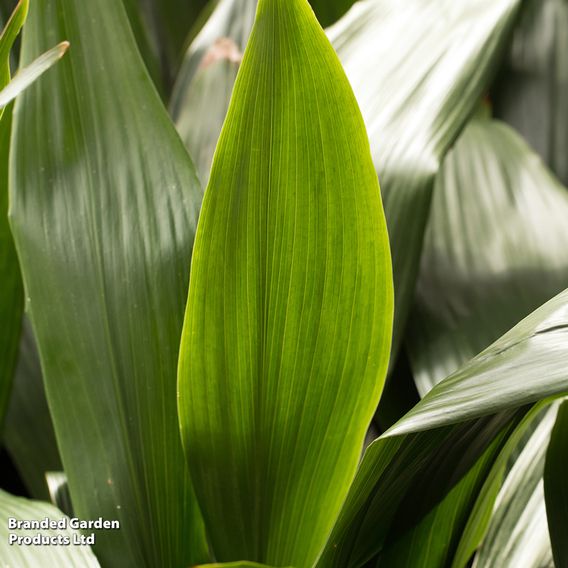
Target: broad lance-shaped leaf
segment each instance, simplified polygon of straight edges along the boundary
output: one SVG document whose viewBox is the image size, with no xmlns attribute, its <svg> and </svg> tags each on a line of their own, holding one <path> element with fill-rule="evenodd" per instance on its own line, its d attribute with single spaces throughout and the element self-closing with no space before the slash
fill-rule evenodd
<svg viewBox="0 0 568 568">
<path fill-rule="evenodd" d="M 425 240 L 414 308 L 408 325 L 406 343 L 416 383 L 422 395 L 426 394 L 431 388 L 489 345 L 523 318 L 568 286 L 568 191 L 549 172 L 539 158 L 513 130 L 498 121 L 477 118 L 469 124 L 455 146 L 447 156 L 436 182 L 431 214 Z"/>
<path fill-rule="evenodd" d="M 52 568 L 99 568 L 99 563 L 88 545 L 72 544 L 76 540 L 80 540 L 81 534 L 79 530 L 69 527 L 69 519 L 58 509 L 46 503 L 19 498 L 0 490 L 0 557 L 3 567 L 36 568 L 41 567 Z M 64 527 L 35 530 L 11 528 L 9 524 L 9 518 L 18 521 L 28 521 L 33 520 L 42 521 L 47 519 L 54 522 L 64 524 Z M 50 541 L 46 543 L 33 543 L 18 542 L 17 538 L 28 539 L 38 539 L 38 535 Z"/>
<path fill-rule="evenodd" d="M 214 152 L 228 108 L 237 74 L 256 14 L 257 0 L 221 0 L 199 34 L 194 39 L 185 55 L 180 71 L 177 76 L 170 104 L 170 112 L 176 124 L 177 129 L 191 155 L 195 159 L 200 178 L 205 184 L 208 180 Z"/>
<path fill-rule="evenodd" d="M 449 0 L 407 0 L 403 2 L 388 0 L 367 0 L 358 4 L 330 30 L 328 34 L 342 62 L 361 108 L 371 143 L 372 155 L 380 179 L 392 248 L 396 306 L 395 311 L 394 353 L 399 345 L 414 292 L 425 227 L 429 214 L 433 183 L 443 157 L 460 132 L 491 78 L 516 16 L 519 0 L 471 0 L 464 2 Z"/>
<path fill-rule="evenodd" d="M 568 445 L 568 400 L 561 405 L 551 437 L 546 456 L 546 461 L 544 473 L 544 489 L 548 522 L 554 560 L 557 567 L 562 567 L 568 565 L 568 545 L 566 541 L 566 529 L 568 522 L 568 488 L 566 484 L 567 472 L 566 458 Z"/>
<path fill-rule="evenodd" d="M 111 0 L 36 0 L 31 7 L 22 47 L 22 59 L 25 63 L 61 38 L 68 38 L 73 46 L 65 60 L 20 97 L 16 105 L 11 150 L 11 206 L 12 226 L 28 296 L 27 305 L 39 348 L 49 404 L 76 515 L 81 518 L 119 519 L 121 531 L 102 531 L 97 536 L 96 552 L 103 564 L 143 567 L 189 565 L 208 560 L 207 548 L 182 449 L 176 412 L 176 366 L 188 280 L 189 263 L 201 194 L 192 163 L 174 129 L 142 64 L 122 3 Z"/>
<path fill-rule="evenodd" d="M 541 568 L 545 566 L 553 566 L 551 548 L 546 517 L 542 479 L 547 446 L 558 410 L 558 403 L 548 409 L 537 427 L 528 440 L 523 442 L 522 450 L 509 472 L 496 500 L 490 524 L 474 562 L 475 568 L 493 568 L 497 566 L 504 568 Z M 467 564 L 454 562 L 454 567 Z"/>
<path fill-rule="evenodd" d="M 389 247 L 377 178 L 370 156 L 368 141 L 357 104 L 338 60 L 306 0 L 261 0 L 216 154 L 197 232 L 179 366 L 179 408 L 182 434 L 195 486 L 217 560 L 226 561 L 245 559 L 277 565 L 310 566 L 320 552 L 353 478 L 367 427 L 379 398 L 388 361 L 392 323 L 392 282 Z"/>
<path fill-rule="evenodd" d="M 350 80 L 367 125 L 375 166 L 380 178 L 393 253 L 396 298 L 394 352 L 401 339 L 417 277 L 424 230 L 428 219 L 433 183 L 443 157 L 457 137 L 489 83 L 516 16 L 520 0 L 472 0 L 457 3 L 453 0 L 408 0 L 401 2 L 386 0 L 366 0 L 356 4 L 328 33 Z M 172 111 L 182 136 L 196 154 L 202 179 L 206 179 L 222 117 L 226 110 L 239 52 L 243 49 L 247 20 L 253 0 L 246 0 L 242 13 L 237 13 L 238 31 L 235 36 L 230 26 L 219 23 L 236 0 L 223 0 L 201 36 L 195 40 L 183 64 L 172 105 Z M 216 32 L 205 42 L 209 48 L 219 39 L 222 49 L 212 48 L 218 62 L 205 66 L 203 57 L 205 30 Z M 203 110 L 206 99 L 212 105 Z"/>
<path fill-rule="evenodd" d="M 491 95 L 495 116 L 511 124 L 535 149 L 564 184 L 568 185 L 568 107 L 565 103 L 568 96 L 568 82 L 565 77 L 568 66 L 568 5 L 565 0 L 525 0 L 505 61 L 492 88 Z"/>
<path fill-rule="evenodd" d="M 408 413 L 383 435 L 394 436 L 453 424 L 496 413 L 548 398 L 568 393 L 568 371 L 565 366 L 568 355 L 568 291 L 567 289 L 523 320 L 489 347 L 436 386 Z"/>
</svg>

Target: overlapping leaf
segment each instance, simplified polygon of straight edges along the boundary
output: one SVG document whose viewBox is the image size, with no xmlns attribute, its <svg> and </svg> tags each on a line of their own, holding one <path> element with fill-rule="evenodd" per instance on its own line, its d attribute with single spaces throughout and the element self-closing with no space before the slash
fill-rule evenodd
<svg viewBox="0 0 568 568">
<path fill-rule="evenodd" d="M 552 557 L 545 510 L 542 479 L 546 450 L 558 409 L 556 404 L 548 409 L 529 439 L 522 443 L 522 450 L 508 474 L 496 500 L 490 524 L 474 563 L 475 568 L 491 568 L 497 566 L 505 568 L 540 568 L 551 565 Z"/>
<path fill-rule="evenodd" d="M 170 106 L 170 111 L 180 134 L 196 163 L 200 178 L 205 184 L 208 180 L 213 156 L 220 132 L 225 119 L 238 70 L 254 21 L 258 0 L 221 0 L 201 31 L 194 40 L 186 53 L 180 71 L 177 76 Z"/>
<path fill-rule="evenodd" d="M 453 424 L 517 407 L 568 392 L 568 375 L 565 362 L 568 355 L 568 289 L 531 314 L 489 347 L 436 386 L 408 413 L 385 434 L 398 435 Z"/>
<path fill-rule="evenodd" d="M 404 529 L 411 530 L 415 525 L 418 539 L 430 533 L 436 543 L 436 559 L 443 564 L 451 542 L 454 550 L 476 490 L 501 443 L 498 439 L 506 440 L 510 433 L 510 428 L 515 425 L 525 412 L 507 412 L 497 416 L 454 426 L 406 436 L 379 439 L 372 443 L 366 451 L 339 518 L 328 541 L 324 553 L 318 562 L 318 567 L 352 568 L 363 566 L 405 533 Z M 410 562 L 431 561 L 428 548 L 412 547 L 408 550 L 416 555 Z M 444 524 L 453 515 L 462 516 L 454 523 Z M 524 428 L 522 421 L 517 430 Z M 433 561 L 430 566 L 441 565 Z"/>
<path fill-rule="evenodd" d="M 200 220 L 192 264 L 189 298 L 182 342 L 179 373 L 180 418 L 188 459 L 216 558 L 223 561 L 245 559 L 277 565 L 309 566 L 314 562 L 327 537 L 353 477 L 367 427 L 379 398 L 388 360 L 392 319 L 392 287 L 389 248 L 379 189 L 361 116 L 343 70 L 306 0 L 261 0 L 216 154 Z"/>
<path fill-rule="evenodd" d="M 360 105 L 370 138 L 373 157 L 380 179 L 392 248 L 396 298 L 394 347 L 399 344 L 414 291 L 425 227 L 429 214 L 433 182 L 442 158 L 458 135 L 488 83 L 499 61 L 499 55 L 508 37 L 520 2 L 516 0 L 474 0 L 456 3 L 452 0 L 413 0 L 402 2 L 387 0 L 366 0 L 355 5 L 352 10 L 329 31 L 329 36 L 340 57 Z"/>
<path fill-rule="evenodd" d="M 524 317 L 568 286 L 568 192 L 548 171 L 542 162 L 512 130 L 500 122 L 477 118 L 469 124 L 453 149 L 446 158 L 436 184 L 431 214 L 425 240 L 415 302 L 406 341 L 417 386 L 424 396 L 431 388 L 489 345 Z"/>
<path fill-rule="evenodd" d="M 67 59 L 22 96 L 16 107 L 11 154 L 11 203 L 12 225 L 29 300 L 28 307 L 39 348 L 50 407 L 76 515 L 87 518 L 119 519 L 122 530 L 101 532 L 97 538 L 97 555 L 106 563 L 123 566 L 179 566 L 208 560 L 207 549 L 182 450 L 176 415 L 176 365 L 188 279 L 189 262 L 201 195 L 192 164 L 143 68 L 122 3 L 111 0 L 38 0 L 32 5 L 22 48 L 24 63 L 63 37 L 74 45 Z"/>
<path fill-rule="evenodd" d="M 568 96 L 567 70 L 568 66 L 568 4 L 563 0 L 528 0 L 523 3 L 522 12 L 503 66 L 492 89 L 492 98 L 495 116 L 508 122 L 530 143 L 564 184 L 568 185 L 568 107 L 566 103 Z"/>
<path fill-rule="evenodd" d="M 520 0 L 472 0 L 466 3 L 433 0 L 396 3 L 389 0 L 366 0 L 359 3 L 329 31 L 329 36 L 343 63 L 365 118 L 376 168 L 380 177 L 393 252 L 397 309 L 395 315 L 395 347 L 400 341 L 413 293 L 418 268 L 424 229 L 428 218 L 433 181 L 442 158 L 457 136 L 489 82 L 515 18 Z M 172 111 L 183 138 L 198 155 L 199 171 L 205 180 L 222 117 L 226 110 L 237 63 L 238 53 L 244 48 L 254 0 L 248 0 L 243 11 L 235 20 L 236 32 L 229 27 L 231 6 L 238 6 L 234 0 L 222 2 L 200 38 L 191 48 L 183 65 L 172 106 Z M 215 63 L 196 72 L 208 47 L 218 56 L 207 58 Z M 214 106 L 203 109 L 207 98 Z M 215 48 L 215 40 L 220 41 L 222 48 Z"/>
<path fill-rule="evenodd" d="M 0 558 L 3 566 L 22 568 L 52 567 L 63 568 L 99 568 L 99 563 L 88 545 L 72 545 L 73 538 L 80 538 L 80 531 L 68 528 L 68 519 L 56 508 L 46 503 L 19 498 L 0 490 Z M 37 531 L 9 528 L 8 518 L 22 521 L 50 519 L 57 522 L 66 521 L 66 528 L 56 529 L 44 529 Z M 10 543 L 10 535 L 31 538 L 35 537 L 39 534 L 50 539 L 68 538 L 70 544 L 52 544 L 37 545 Z"/>
</svg>

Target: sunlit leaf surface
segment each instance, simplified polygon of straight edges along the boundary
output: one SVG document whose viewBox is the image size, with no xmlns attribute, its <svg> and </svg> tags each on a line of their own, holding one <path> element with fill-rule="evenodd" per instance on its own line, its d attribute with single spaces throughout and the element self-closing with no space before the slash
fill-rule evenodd
<svg viewBox="0 0 568 568">
<path fill-rule="evenodd" d="M 24 93 L 16 105 L 11 157 L 11 219 L 28 297 L 28 309 L 38 343 L 49 403 L 75 512 L 79 517 L 119 519 L 121 531 L 100 531 L 95 549 L 102 562 L 127 567 L 181 566 L 208 560 L 207 549 L 183 454 L 176 411 L 176 366 L 189 274 L 189 265 L 201 194 L 192 164 L 174 129 L 142 64 L 122 4 L 113 0 L 37 0 L 32 4 L 22 47 L 24 64 L 64 37 L 74 46 L 62 62 Z"/>
<path fill-rule="evenodd" d="M 188 306 L 184 328 L 179 372 L 180 418 L 188 460 L 216 558 L 225 561 L 245 559 L 276 565 L 310 566 L 323 546 L 355 472 L 365 433 L 381 392 L 388 361 L 392 323 L 392 283 L 389 248 L 379 188 L 362 119 L 343 70 L 306 0 L 262 0 L 215 156 L 199 224 L 193 256 Z"/>
</svg>

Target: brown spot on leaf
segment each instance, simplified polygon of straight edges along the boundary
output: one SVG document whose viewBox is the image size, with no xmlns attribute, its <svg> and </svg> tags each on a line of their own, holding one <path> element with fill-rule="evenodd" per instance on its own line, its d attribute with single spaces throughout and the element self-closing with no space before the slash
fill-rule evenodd
<svg viewBox="0 0 568 568">
<path fill-rule="evenodd" d="M 237 64 L 241 63 L 243 56 L 238 45 L 230 38 L 223 37 L 217 39 L 213 45 L 208 49 L 201 62 L 199 68 L 204 69 L 221 60 L 225 60 Z"/>
</svg>

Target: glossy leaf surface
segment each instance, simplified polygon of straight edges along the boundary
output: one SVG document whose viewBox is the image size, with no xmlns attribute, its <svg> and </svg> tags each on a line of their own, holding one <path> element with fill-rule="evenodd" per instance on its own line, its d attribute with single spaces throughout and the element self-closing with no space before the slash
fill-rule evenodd
<svg viewBox="0 0 568 568">
<path fill-rule="evenodd" d="M 359 3 L 327 32 L 342 62 L 361 108 L 371 143 L 372 154 L 380 180 L 392 249 L 396 299 L 394 349 L 399 345 L 414 292 L 425 228 L 429 214 L 433 183 L 443 157 L 460 132 L 491 78 L 511 29 L 520 2 L 516 0 L 472 0 L 465 2 L 450 0 L 409 0 L 402 2 L 387 0 L 367 0 Z"/>
<path fill-rule="evenodd" d="M 196 164 L 200 178 L 206 184 L 208 180 L 214 153 L 222 126 L 225 119 L 237 74 L 256 14 L 257 0 L 221 0 L 203 28 L 193 41 L 185 55 L 180 71 L 177 76 L 170 105 L 170 110 L 178 131 Z"/>
<path fill-rule="evenodd" d="M 475 119 L 466 128 L 455 146 L 446 157 L 436 182 L 431 214 L 426 234 L 414 308 L 409 323 L 406 342 L 417 386 L 423 396 L 435 385 L 489 345 L 531 312 L 568 286 L 568 191 L 548 171 L 540 159 L 513 130 L 500 122 L 486 119 Z"/>
<path fill-rule="evenodd" d="M 190 256 L 201 195 L 192 164 L 176 133 L 142 64 L 122 3 L 111 0 L 37 0 L 32 4 L 22 47 L 22 58 L 25 63 L 64 37 L 74 46 L 62 63 L 22 96 L 16 105 L 11 157 L 11 204 L 12 226 L 29 299 L 28 307 L 40 353 L 49 402 L 75 512 L 79 517 L 119 519 L 122 530 L 101 532 L 97 537 L 96 551 L 102 562 L 128 567 L 186 565 L 208 560 L 207 549 L 182 450 L 176 414 L 176 366 L 187 287 Z"/>
<path fill-rule="evenodd" d="M 365 433 L 379 398 L 388 361 L 392 323 L 392 281 L 388 241 L 378 184 L 361 115 L 342 68 L 306 0 L 262 0 L 215 156 L 193 254 L 189 299 L 184 327 L 179 372 L 180 420 L 190 468 L 216 557 L 224 561 L 245 559 L 277 565 L 310 566 L 323 546 L 355 472 Z"/>
<path fill-rule="evenodd" d="M 546 519 L 542 478 L 547 447 L 558 410 L 556 403 L 548 409 L 528 439 L 523 442 L 520 454 L 516 458 L 497 497 L 492 513 L 492 518 L 482 545 L 476 556 L 474 565 L 478 568 L 490 568 L 496 566 L 507 568 L 539 568 L 550 565 L 552 558 L 550 541 Z"/>
<path fill-rule="evenodd" d="M 442 508 L 458 511 L 462 489 L 466 495 L 477 483 L 476 461 L 482 465 L 484 453 L 492 454 L 491 444 L 521 416 L 509 412 L 501 415 L 454 426 L 405 436 L 378 439 L 367 448 L 338 520 L 332 532 L 322 556 L 318 562 L 317 567 L 356 568 L 363 566 L 389 545 L 389 538 L 404 534 L 404 528 L 420 527 L 421 520 L 425 530 L 436 525 L 436 503 L 442 503 Z M 450 544 L 453 525 L 443 525 L 444 517 L 440 515 L 438 529 L 443 529 L 436 535 L 438 552 L 442 551 L 444 543 Z M 398 520 L 398 530 L 390 533 Z M 417 546 L 414 552 L 422 552 Z M 422 551 L 428 555 L 428 547 Z"/>
<path fill-rule="evenodd" d="M 31 545 L 10 543 L 10 535 L 30 538 L 40 534 L 48 538 L 58 539 L 65 536 L 71 544 L 74 538 L 80 538 L 80 532 L 71 528 L 43 529 L 39 531 L 20 529 L 11 529 L 8 522 L 10 518 L 22 521 L 36 520 L 41 521 L 47 518 L 60 523 L 63 519 L 67 525 L 68 520 L 63 513 L 54 507 L 46 503 L 19 498 L 0 490 L 0 557 L 3 566 L 22 568 L 52 567 L 63 568 L 99 568 L 99 563 L 88 545 L 58 544 Z"/>
<path fill-rule="evenodd" d="M 568 4 L 563 0 L 526 0 L 523 4 L 522 11 L 503 65 L 492 89 L 491 96 L 495 116 L 511 124 L 532 146 L 564 184 L 568 186 L 568 162 L 565 157 L 568 153 L 568 108 L 566 101 L 568 94 L 568 82 L 565 75 L 568 64 Z"/>
</svg>

